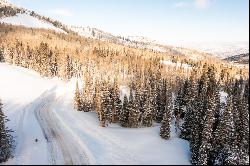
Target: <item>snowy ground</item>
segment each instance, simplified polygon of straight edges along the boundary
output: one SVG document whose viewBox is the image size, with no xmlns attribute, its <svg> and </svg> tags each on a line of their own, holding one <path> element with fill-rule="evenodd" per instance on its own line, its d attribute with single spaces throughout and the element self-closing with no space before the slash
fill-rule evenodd
<svg viewBox="0 0 250 166">
<path fill-rule="evenodd" d="M 65 83 L 56 78 L 52 79 L 41 78 L 38 74 L 29 70 L 23 68 L 0 63 L 0 97 L 3 101 L 5 113 L 11 121 L 7 125 L 14 130 L 16 145 L 14 153 L 14 158 L 3 164 L 190 164 L 189 160 L 190 155 L 188 142 L 178 138 L 172 133 L 171 139 L 167 141 L 160 138 L 159 133 L 159 124 L 155 124 L 153 128 L 129 129 L 122 128 L 117 125 L 111 125 L 106 128 L 102 128 L 98 125 L 98 121 L 94 112 L 87 113 L 77 112 L 72 108 L 72 104 L 74 95 L 75 83 L 74 79 L 67 83 Z M 35 139 L 40 140 L 35 143 Z"/>
</svg>

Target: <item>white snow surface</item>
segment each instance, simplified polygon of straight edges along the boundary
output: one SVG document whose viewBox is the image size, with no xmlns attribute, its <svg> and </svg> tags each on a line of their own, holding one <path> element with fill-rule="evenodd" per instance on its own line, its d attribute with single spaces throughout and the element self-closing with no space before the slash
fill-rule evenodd
<svg viewBox="0 0 250 166">
<path fill-rule="evenodd" d="M 67 33 L 61 29 L 54 26 L 51 23 L 43 21 L 44 20 L 39 20 L 39 19 L 29 15 L 30 14 L 24 13 L 19 13 L 15 16 L 0 18 L 0 23 L 4 23 L 14 25 L 19 25 L 31 28 L 38 28 L 54 30 L 54 31 L 62 33 Z"/>
<path fill-rule="evenodd" d="M 190 164 L 189 160 L 190 156 L 189 145 L 187 141 L 177 138 L 173 126 L 170 140 L 163 140 L 159 135 L 159 124 L 155 123 L 153 127 L 148 128 L 132 129 L 122 128 L 116 124 L 112 124 L 105 128 L 100 127 L 96 113 L 92 112 L 86 113 L 77 111 L 73 109 L 73 102 L 76 79 L 73 79 L 69 82 L 64 82 L 57 78 L 51 79 L 41 77 L 36 72 L 19 67 L 3 63 L 0 63 L 0 98 L 2 99 L 4 112 L 10 120 L 6 125 L 14 131 L 13 135 L 15 136 L 16 147 L 14 151 L 14 158 L 9 159 L 5 164 L 168 164 L 183 165 Z M 38 142 L 34 141 L 38 138 Z"/>
</svg>

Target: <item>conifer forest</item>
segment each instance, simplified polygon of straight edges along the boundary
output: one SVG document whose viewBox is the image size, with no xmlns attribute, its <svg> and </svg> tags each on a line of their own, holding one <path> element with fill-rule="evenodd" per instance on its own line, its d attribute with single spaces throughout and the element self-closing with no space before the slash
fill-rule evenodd
<svg viewBox="0 0 250 166">
<path fill-rule="evenodd" d="M 186 48 L 150 43 L 113 35 L 94 28 L 90 30 L 91 37 L 84 36 L 73 28 L 54 20 L 23 8 L 19 8 L 5 0 L 0 0 L 0 163 L 7 164 L 71 164 L 75 165 L 90 164 L 147 164 L 238 165 L 249 165 L 249 67 L 247 63 L 234 62 L 216 57 L 209 53 Z M 5 20 L 14 17 L 18 18 L 22 16 L 26 19 L 41 21 L 41 26 L 47 24 L 54 28 L 28 27 L 24 25 L 13 25 Z M 249 55 L 238 55 L 243 58 Z"/>
</svg>

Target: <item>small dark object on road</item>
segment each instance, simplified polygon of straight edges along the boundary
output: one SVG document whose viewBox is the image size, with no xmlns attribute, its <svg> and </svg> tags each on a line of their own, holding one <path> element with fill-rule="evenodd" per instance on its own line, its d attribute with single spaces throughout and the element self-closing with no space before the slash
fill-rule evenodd
<svg viewBox="0 0 250 166">
<path fill-rule="evenodd" d="M 38 142 L 38 139 L 35 139 L 35 142 Z"/>
</svg>

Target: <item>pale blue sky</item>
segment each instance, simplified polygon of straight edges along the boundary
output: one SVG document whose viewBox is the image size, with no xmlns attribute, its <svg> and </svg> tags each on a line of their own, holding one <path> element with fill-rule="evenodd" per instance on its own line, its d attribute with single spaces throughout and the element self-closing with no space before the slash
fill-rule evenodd
<svg viewBox="0 0 250 166">
<path fill-rule="evenodd" d="M 57 19 L 67 24 L 89 26 L 94 27 L 119 35 L 137 35 L 146 36 L 163 42 L 204 41 L 225 41 L 229 42 L 234 41 L 249 41 L 249 0 L 8 0 L 15 4 L 36 11 L 41 14 Z"/>
</svg>

